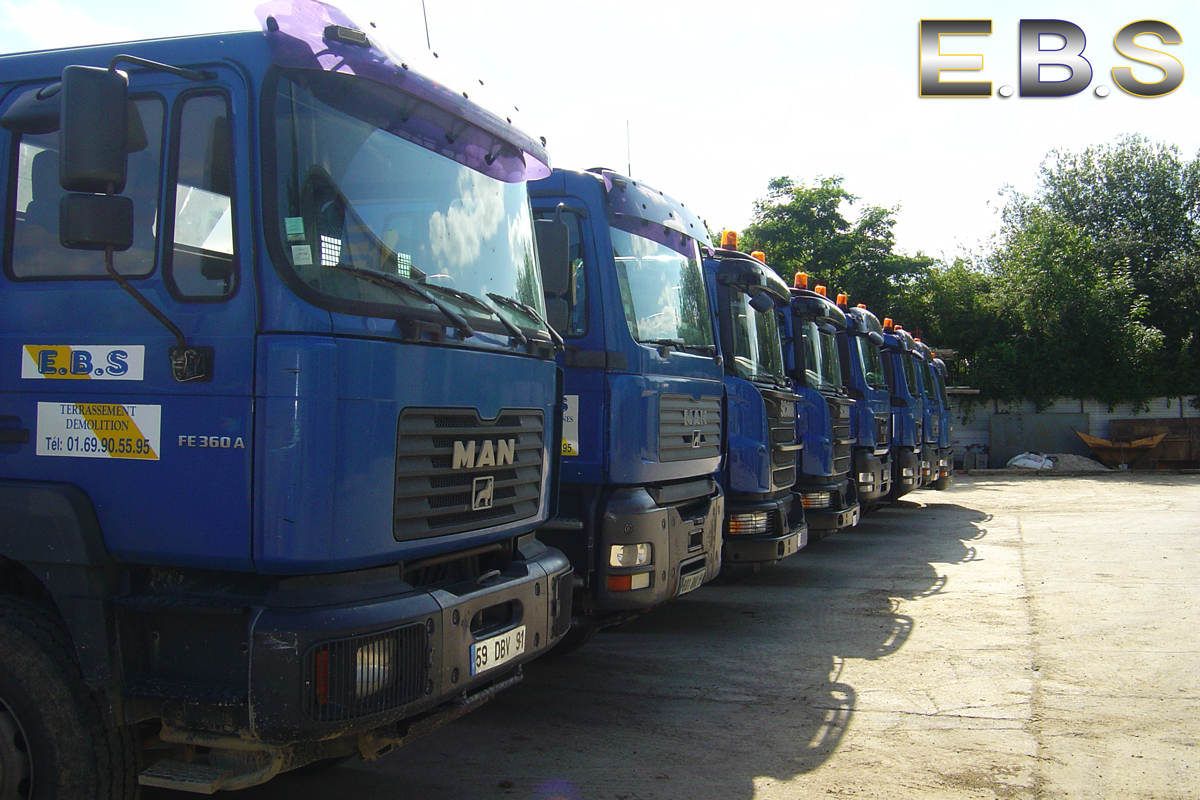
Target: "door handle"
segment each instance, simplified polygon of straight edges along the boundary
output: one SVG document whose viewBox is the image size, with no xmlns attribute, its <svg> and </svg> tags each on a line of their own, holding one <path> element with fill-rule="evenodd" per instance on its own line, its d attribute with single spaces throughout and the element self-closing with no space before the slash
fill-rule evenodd
<svg viewBox="0 0 1200 800">
<path fill-rule="evenodd" d="M 30 436 L 30 431 L 27 429 L 0 429 L 0 444 L 16 444 L 16 445 L 28 443 Z"/>
</svg>

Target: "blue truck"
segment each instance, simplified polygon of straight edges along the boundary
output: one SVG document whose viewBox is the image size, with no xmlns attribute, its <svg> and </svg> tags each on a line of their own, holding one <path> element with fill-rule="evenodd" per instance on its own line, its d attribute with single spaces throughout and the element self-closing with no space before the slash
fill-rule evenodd
<svg viewBox="0 0 1200 800">
<path fill-rule="evenodd" d="M 701 247 L 712 249 L 706 226 L 689 208 L 645 184 L 609 170 L 576 171 L 556 169 L 550 177 L 529 184 L 535 219 L 567 228 L 570 263 L 542 263 L 548 318 L 567 343 L 558 359 L 564 370 L 565 399 L 558 517 L 539 530 L 539 538 L 569 555 L 576 582 L 573 626 L 558 655 L 584 643 L 599 629 L 615 625 L 712 580 L 720 570 L 724 496 L 714 477 L 720 466 L 724 378 L 701 272 Z"/>
<path fill-rule="evenodd" d="M 401 60 L 334 8 L 298 0 L 260 7 L 261 31 L 0 56 L 0 179 L 5 187 L 0 339 L 0 781 L 3 797 L 135 797 L 139 784 L 208 793 L 258 784 L 283 771 L 357 755 L 372 758 L 468 711 L 520 678 L 522 664 L 549 649 L 570 627 L 573 572 L 565 556 L 537 540 L 535 530 L 552 517 L 561 417 L 553 331 L 547 326 L 526 180 L 550 174 L 543 143 Z"/>
<path fill-rule="evenodd" d="M 736 233 L 725 230 L 720 247 L 704 258 L 704 277 L 723 363 L 726 398 L 725 419 L 725 461 L 718 476 L 725 493 L 726 510 L 721 558 L 726 571 L 734 574 L 756 570 L 793 554 L 808 542 L 808 530 L 803 507 L 792 500 L 802 442 L 796 441 L 797 396 L 792 392 L 785 372 L 777 311 L 787 308 L 791 297 L 787 286 L 776 273 L 751 255 L 737 251 Z"/>
<path fill-rule="evenodd" d="M 914 346 L 913 338 L 890 318 L 883 320 L 883 363 L 891 397 L 893 435 L 891 444 L 892 486 L 885 499 L 891 502 L 920 487 L 929 471 L 929 453 L 924 441 L 924 406 L 912 351 Z"/>
<path fill-rule="evenodd" d="M 837 339 L 845 333 L 847 318 L 844 310 L 827 298 L 824 285 L 808 290 L 806 273 L 797 273 L 787 309 L 780 316 L 786 371 L 797 397 L 796 436 L 803 446 L 800 453 L 799 470 L 793 494 L 803 507 L 810 537 L 819 538 L 859 523 L 860 507 L 855 484 L 849 477 L 852 461 L 854 401 L 846 390 Z"/>
<path fill-rule="evenodd" d="M 848 393 L 853 399 L 854 444 L 852 450 L 851 474 L 856 483 L 859 501 L 865 512 L 879 505 L 891 490 L 892 473 L 891 460 L 892 420 L 891 398 L 886 375 L 882 350 L 883 330 L 880 320 L 861 303 L 854 307 L 844 307 L 847 326 L 838 336 L 838 348 Z"/>
<path fill-rule="evenodd" d="M 933 376 L 941 402 L 942 424 L 938 444 L 938 476 L 934 487 L 939 490 L 949 489 L 952 483 L 954 456 L 952 440 L 953 432 L 953 415 L 947 390 L 948 371 L 947 366 L 941 358 L 935 357 L 933 361 Z"/>
<path fill-rule="evenodd" d="M 929 473 L 924 482 L 924 486 L 942 490 L 949 488 L 952 462 L 952 450 L 950 446 L 950 431 L 949 404 L 933 350 L 916 337 L 913 351 L 921 389 L 925 414 L 925 441 L 929 454 Z"/>
</svg>

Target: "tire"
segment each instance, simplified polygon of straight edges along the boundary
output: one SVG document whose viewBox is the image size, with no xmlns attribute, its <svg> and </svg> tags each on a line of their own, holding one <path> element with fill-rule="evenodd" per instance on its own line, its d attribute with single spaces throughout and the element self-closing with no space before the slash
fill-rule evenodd
<svg viewBox="0 0 1200 800">
<path fill-rule="evenodd" d="M 591 641 L 602 628 L 595 626 L 584 626 L 573 624 L 569 630 L 562 636 L 557 644 L 542 657 L 548 659 L 557 659 L 575 652 L 583 647 Z"/>
<path fill-rule="evenodd" d="M 285 774 L 300 776 L 310 776 L 323 773 L 342 764 L 351 758 L 351 756 L 336 756 L 316 760 L 292 770 Z"/>
<path fill-rule="evenodd" d="M 75 658 L 73 646 L 59 618 L 43 605 L 23 598 L 0 596 L 0 725 L 0 800 L 135 800 L 140 793 L 137 778 L 137 753 L 131 729 L 106 726 L 98 698 L 87 688 Z M 15 769 L 16 781 L 9 780 L 10 769 Z"/>
</svg>

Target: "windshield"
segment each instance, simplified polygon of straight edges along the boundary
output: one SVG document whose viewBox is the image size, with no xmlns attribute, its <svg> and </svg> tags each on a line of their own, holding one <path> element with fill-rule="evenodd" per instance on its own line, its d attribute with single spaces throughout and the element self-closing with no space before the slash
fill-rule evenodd
<svg viewBox="0 0 1200 800">
<path fill-rule="evenodd" d="M 833 392 L 842 384 L 840 363 L 838 359 L 836 333 L 822 330 L 814 321 L 808 320 L 799 325 L 804 344 L 805 364 L 804 363 L 805 386 L 823 392 Z"/>
<path fill-rule="evenodd" d="M 714 346 L 707 301 L 699 264 L 698 249 L 694 240 L 687 239 L 687 253 L 682 253 L 662 243 L 610 226 L 612 247 L 623 307 L 629 331 L 636 341 L 651 343 L 673 342 L 683 346 L 709 348 Z"/>
<path fill-rule="evenodd" d="M 863 374 L 868 385 L 875 389 L 886 390 L 888 385 L 880 352 L 880 348 L 864 336 L 850 336 L 855 352 Z"/>
<path fill-rule="evenodd" d="M 909 395 L 913 397 L 920 397 L 920 390 L 916 373 L 915 360 L 909 353 L 903 352 L 901 358 L 903 371 L 906 385 Z"/>
<path fill-rule="evenodd" d="M 942 403 L 944 408 L 949 409 L 950 405 L 946 388 L 945 377 L 939 369 L 935 373 L 935 377 Z"/>
<path fill-rule="evenodd" d="M 927 361 L 921 361 L 919 367 L 925 391 L 925 396 L 935 401 L 938 399 L 932 374 L 932 367 Z"/>
<path fill-rule="evenodd" d="M 729 288 L 733 371 L 736 376 L 752 381 L 757 379 L 777 383 L 785 376 L 779 330 L 773 308 L 759 313 L 749 306 L 750 297 L 734 287 Z"/>
<path fill-rule="evenodd" d="M 380 84 L 344 75 L 308 70 L 287 72 L 279 81 L 275 104 L 277 232 L 290 268 L 304 286 L 316 293 L 314 302 L 335 311 L 382 316 L 416 308 L 428 313 L 431 297 L 460 316 L 494 320 L 497 314 L 518 325 L 543 329 L 544 306 L 525 183 L 503 183 L 426 148 L 436 144 L 406 140 L 400 121 L 405 118 L 407 96 Z M 372 276 L 352 274 L 356 269 L 421 284 L 425 292 L 401 292 Z"/>
</svg>

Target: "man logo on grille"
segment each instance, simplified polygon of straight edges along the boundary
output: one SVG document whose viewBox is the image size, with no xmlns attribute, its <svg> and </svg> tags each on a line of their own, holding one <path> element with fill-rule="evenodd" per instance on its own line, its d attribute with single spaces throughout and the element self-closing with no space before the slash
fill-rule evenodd
<svg viewBox="0 0 1200 800">
<path fill-rule="evenodd" d="M 697 449 L 701 446 L 703 439 L 701 431 L 697 430 L 693 431 L 692 440 L 692 448 Z"/>
<path fill-rule="evenodd" d="M 483 510 L 492 508 L 493 504 L 494 488 L 494 480 L 493 476 L 476 477 L 473 482 L 472 501 L 472 510 L 475 511 Z"/>
</svg>

